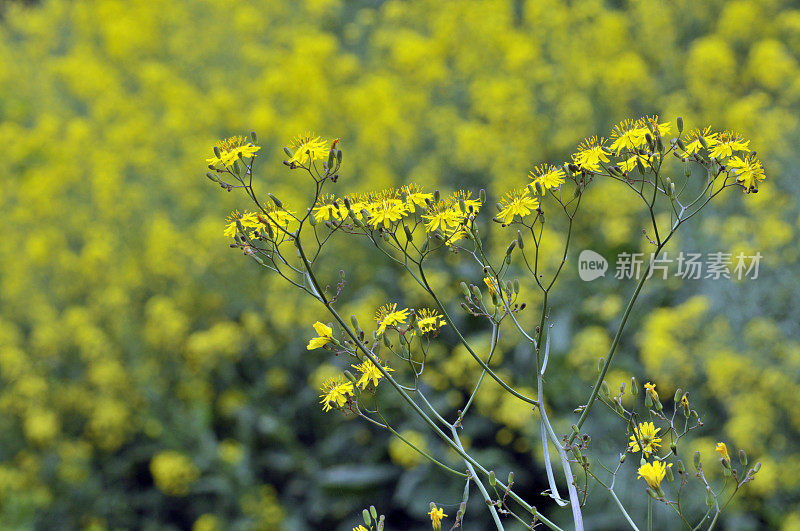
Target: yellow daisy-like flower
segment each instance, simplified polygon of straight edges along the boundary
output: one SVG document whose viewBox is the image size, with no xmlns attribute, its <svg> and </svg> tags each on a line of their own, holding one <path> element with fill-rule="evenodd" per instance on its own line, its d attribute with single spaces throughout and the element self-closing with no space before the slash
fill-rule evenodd
<svg viewBox="0 0 800 531">
<path fill-rule="evenodd" d="M 214 156 L 205 160 L 209 165 L 231 167 L 235 161 L 239 160 L 239 154 L 243 157 L 252 158 L 256 156 L 256 152 L 260 150 L 260 146 L 255 145 L 242 136 L 235 136 L 219 141 L 216 145 Z"/>
<path fill-rule="evenodd" d="M 362 525 L 360 525 L 358 526 L 353 528 L 352 531 L 370 531 Z"/>
<path fill-rule="evenodd" d="M 617 166 L 619 166 L 623 172 L 628 173 L 632 171 L 637 168 L 637 159 L 640 160 L 645 168 L 648 168 L 650 165 L 647 159 L 638 155 L 633 155 L 625 160 L 617 162 Z"/>
<path fill-rule="evenodd" d="M 460 214 L 448 207 L 442 203 L 438 203 L 430 206 L 422 217 L 425 221 L 425 227 L 426 231 L 432 233 L 438 229 L 444 232 L 459 225 L 461 217 Z"/>
<path fill-rule="evenodd" d="M 245 230 L 250 229 L 255 229 L 259 228 L 260 224 L 258 220 L 257 214 L 246 211 L 244 213 L 240 213 L 237 211 L 233 211 L 226 219 L 226 225 L 223 234 L 227 237 L 233 237 L 237 234 L 238 230 L 236 221 L 239 220 L 239 221 Z"/>
<path fill-rule="evenodd" d="M 353 383 L 349 381 L 345 381 L 342 376 L 336 376 L 327 380 L 323 385 L 321 389 L 322 393 L 319 397 L 323 399 L 319 402 L 323 405 L 323 411 L 328 411 L 332 409 L 332 404 L 340 408 L 346 403 L 348 396 L 352 396 L 354 390 Z"/>
<path fill-rule="evenodd" d="M 372 204 L 370 209 L 372 216 L 370 223 L 375 229 L 382 223 L 384 228 L 388 228 L 393 222 L 401 220 L 407 213 L 407 204 L 399 199 L 383 199 L 382 201 Z"/>
<path fill-rule="evenodd" d="M 433 194 L 423 192 L 420 186 L 412 183 L 412 184 L 402 187 L 401 190 L 406 196 L 406 204 L 409 208 L 409 210 L 413 210 L 416 205 L 422 208 L 427 208 L 427 202 L 433 200 Z"/>
<path fill-rule="evenodd" d="M 327 221 L 331 219 L 340 220 L 347 216 L 348 212 L 345 208 L 343 202 L 336 199 L 332 194 L 327 194 L 320 197 L 315 204 L 313 210 L 313 214 L 318 221 Z"/>
<path fill-rule="evenodd" d="M 360 364 L 354 365 L 350 365 L 361 373 L 361 375 L 355 386 L 365 390 L 370 383 L 376 388 L 383 375 L 379 369 L 371 360 L 368 359 Z M 383 370 L 392 372 L 395 370 L 387 366 L 383 366 Z"/>
<path fill-rule="evenodd" d="M 637 125 L 642 128 L 645 128 L 641 135 L 644 141 L 644 134 L 650 132 L 646 124 L 650 123 L 655 131 L 658 131 L 659 135 L 663 138 L 671 133 L 671 125 L 669 122 L 658 124 L 659 118 L 658 114 L 653 116 L 646 116 L 637 121 Z"/>
<path fill-rule="evenodd" d="M 379 335 L 383 334 L 387 327 L 405 323 L 407 319 L 409 311 L 409 309 L 397 310 L 397 303 L 383 305 L 376 313 L 375 318 L 379 326 L 377 333 Z"/>
<path fill-rule="evenodd" d="M 684 394 L 681 399 L 681 405 L 687 409 L 690 407 L 690 406 L 687 394 Z"/>
<path fill-rule="evenodd" d="M 515 216 L 523 218 L 535 211 L 539 206 L 539 200 L 532 196 L 526 187 L 506 193 L 503 197 L 500 202 L 502 208 L 496 217 L 500 221 L 507 226 L 513 221 Z"/>
<path fill-rule="evenodd" d="M 733 157 L 728 161 L 727 165 L 731 168 L 735 170 L 735 174 L 738 182 L 742 183 L 744 193 L 758 192 L 758 183 L 766 178 L 762 163 L 754 156 L 748 155 L 743 158 L 737 156 Z"/>
<path fill-rule="evenodd" d="M 644 387 L 654 401 L 655 401 L 659 400 L 659 396 L 656 390 L 656 385 L 649 382 L 648 382 L 644 384 Z"/>
<path fill-rule="evenodd" d="M 445 514 L 442 508 L 438 508 L 431 502 L 431 509 L 428 514 L 430 516 L 432 524 L 432 528 L 436 531 L 441 531 L 441 522 L 443 518 L 449 515 Z"/>
<path fill-rule="evenodd" d="M 652 489 L 660 489 L 660 485 L 666 474 L 666 469 L 672 466 L 672 464 L 664 465 L 663 462 L 657 460 L 652 463 L 646 463 L 638 468 L 638 478 L 643 478 Z"/>
<path fill-rule="evenodd" d="M 295 212 L 286 209 L 282 207 L 276 207 L 278 206 L 273 204 L 265 207 L 266 215 L 263 219 L 270 220 L 276 223 L 287 227 L 289 223 L 295 220 L 294 216 Z"/>
<path fill-rule="evenodd" d="M 286 162 L 298 164 L 302 166 L 309 165 L 316 160 L 327 158 L 329 151 L 328 143 L 312 133 L 307 133 L 298 137 L 292 142 L 291 149 L 294 155 Z"/>
<path fill-rule="evenodd" d="M 717 139 L 719 141 L 712 147 L 710 146 L 709 156 L 720 160 L 724 158 L 729 157 L 735 152 L 740 151 L 747 151 L 749 148 L 749 140 L 745 141 L 736 133 L 729 131 L 725 131 L 719 135 Z"/>
<path fill-rule="evenodd" d="M 605 150 L 605 139 L 594 136 L 585 140 L 579 145 L 577 153 L 572 155 L 573 162 L 585 169 L 593 171 L 600 171 L 601 168 L 600 163 L 608 163 L 610 160 Z"/>
<path fill-rule="evenodd" d="M 470 213 L 477 213 L 481 206 L 480 200 L 471 198 L 471 192 L 460 190 L 450 195 L 447 201 L 448 205 L 458 212 L 466 215 Z M 460 203 L 463 202 L 467 212 L 461 212 Z"/>
<path fill-rule="evenodd" d="M 418 316 L 417 323 L 422 333 L 433 332 L 446 325 L 445 319 L 435 310 L 424 308 L 418 311 Z"/>
<path fill-rule="evenodd" d="M 722 442 L 718 442 L 715 448 L 715 451 L 719 453 L 723 459 L 728 460 L 726 461 L 730 462 L 730 458 L 728 452 L 726 444 Z"/>
<path fill-rule="evenodd" d="M 332 329 L 326 325 L 318 321 L 313 326 L 318 335 L 310 340 L 307 346 L 307 350 L 312 350 L 323 347 L 328 344 L 334 342 Z"/>
<path fill-rule="evenodd" d="M 634 452 L 640 451 L 640 441 L 644 457 L 648 457 L 650 453 L 655 453 L 661 445 L 661 438 L 656 437 L 661 428 L 656 428 L 652 422 L 639 423 L 639 426 L 635 430 L 635 434 L 630 437 L 629 449 Z"/>
<path fill-rule="evenodd" d="M 685 144 L 686 149 L 682 156 L 684 157 L 688 157 L 700 151 L 703 147 L 702 143 L 700 140 L 701 136 L 705 140 L 710 149 L 718 144 L 718 133 L 712 132 L 710 127 L 706 127 L 704 130 L 696 129 L 692 130 L 687 136 L 687 141 Z"/>
<path fill-rule="evenodd" d="M 612 142 L 608 148 L 617 155 L 624 150 L 633 151 L 642 146 L 645 141 L 645 135 L 648 131 L 647 127 L 640 123 L 627 119 L 612 127 L 611 138 Z"/>
<path fill-rule="evenodd" d="M 542 186 L 543 190 L 550 190 L 558 188 L 564 183 L 566 175 L 562 168 L 551 165 L 545 164 L 535 168 L 528 173 L 534 183 L 539 182 Z"/>
</svg>

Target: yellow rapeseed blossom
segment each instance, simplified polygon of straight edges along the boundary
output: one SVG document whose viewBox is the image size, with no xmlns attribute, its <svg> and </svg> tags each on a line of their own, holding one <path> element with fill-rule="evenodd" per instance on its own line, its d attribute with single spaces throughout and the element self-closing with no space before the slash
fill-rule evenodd
<svg viewBox="0 0 800 531">
<path fill-rule="evenodd" d="M 577 152 L 571 156 L 574 163 L 585 169 L 593 171 L 601 171 L 601 163 L 608 163 L 610 159 L 605 150 L 605 139 L 594 136 L 584 140 L 579 146 Z"/>
<path fill-rule="evenodd" d="M 562 168 L 547 164 L 538 166 L 529 172 L 529 176 L 533 181 L 535 183 L 540 183 L 544 191 L 558 188 L 564 183 L 566 175 Z"/>
<path fill-rule="evenodd" d="M 373 387 L 377 387 L 380 379 L 384 377 L 377 365 L 374 364 L 371 360 L 367 359 L 361 363 L 352 365 L 350 365 L 361 373 L 360 379 L 356 382 L 356 386 L 362 389 L 366 389 L 372 382 Z M 392 372 L 395 370 L 387 366 L 381 366 L 386 371 Z"/>
<path fill-rule="evenodd" d="M 513 222 L 515 216 L 523 218 L 535 211 L 539 206 L 539 202 L 536 198 L 532 196 L 526 187 L 506 193 L 500 201 L 501 210 L 496 216 L 498 220 L 507 225 Z"/>
<path fill-rule="evenodd" d="M 157 487 L 166 494 L 173 496 L 185 496 L 188 492 L 191 485 L 199 478 L 200 472 L 189 457 L 176 451 L 167 450 L 159 453 L 154 456 L 150 463 L 150 470 Z"/>
<path fill-rule="evenodd" d="M 745 141 L 736 132 L 726 131 L 718 136 L 716 144 L 712 147 L 710 146 L 709 156 L 717 159 L 718 160 L 729 157 L 735 152 L 748 150 L 749 140 Z"/>
<path fill-rule="evenodd" d="M 385 331 L 387 327 L 405 323 L 409 312 L 409 309 L 397 310 L 397 303 L 383 305 L 376 313 L 375 318 L 379 326 L 377 333 L 380 335 Z"/>
<path fill-rule="evenodd" d="M 730 458 L 728 452 L 726 444 L 723 442 L 718 442 L 715 448 L 715 451 L 719 453 L 723 459 L 728 460 L 726 461 L 730 462 Z"/>
<path fill-rule="evenodd" d="M 435 310 L 424 308 L 418 311 L 418 315 L 417 324 L 423 333 L 432 332 L 446 325 L 445 319 Z"/>
<path fill-rule="evenodd" d="M 666 469 L 672 466 L 672 464 L 665 465 L 660 461 L 656 460 L 651 463 L 646 463 L 639 467 L 637 479 L 642 477 L 652 489 L 660 489 L 660 485 L 666 474 Z"/>
<path fill-rule="evenodd" d="M 764 168 L 760 161 L 753 155 L 746 155 L 743 160 L 740 156 L 735 156 L 729 159 L 728 166 L 734 169 L 736 177 L 738 182 L 742 183 L 744 193 L 758 192 L 758 183 L 765 178 Z"/>
<path fill-rule="evenodd" d="M 312 325 L 319 336 L 310 340 L 307 346 L 307 350 L 312 350 L 323 347 L 328 344 L 334 342 L 332 329 L 326 325 L 318 321 Z"/>
<path fill-rule="evenodd" d="M 312 133 L 306 133 L 295 138 L 290 147 L 293 155 L 287 162 L 303 166 L 307 166 L 317 160 L 327 158 L 329 153 L 328 143 Z"/>
<path fill-rule="evenodd" d="M 235 136 L 218 142 L 215 147 L 214 156 L 205 160 L 208 164 L 217 167 L 221 166 L 228 167 L 232 166 L 240 157 L 253 158 L 261 147 L 255 145 L 242 136 Z"/>
<path fill-rule="evenodd" d="M 354 390 L 353 383 L 344 379 L 342 375 L 330 378 L 324 382 L 321 388 L 322 393 L 319 397 L 323 399 L 319 402 L 323 405 L 323 411 L 330 411 L 332 408 L 331 403 L 340 408 L 346 403 L 348 396 L 352 396 Z"/>
<path fill-rule="evenodd" d="M 428 514 L 430 516 L 432 524 L 432 528 L 436 531 L 441 531 L 441 522 L 443 518 L 449 515 L 445 514 L 442 508 L 436 508 L 435 504 L 431 503 L 431 509 Z"/>
<path fill-rule="evenodd" d="M 661 438 L 656 437 L 661 428 L 656 428 L 652 422 L 640 423 L 635 430 L 635 435 L 630 435 L 629 449 L 634 452 L 640 451 L 640 441 L 644 457 L 648 457 L 650 453 L 655 453 L 661 445 Z"/>
</svg>

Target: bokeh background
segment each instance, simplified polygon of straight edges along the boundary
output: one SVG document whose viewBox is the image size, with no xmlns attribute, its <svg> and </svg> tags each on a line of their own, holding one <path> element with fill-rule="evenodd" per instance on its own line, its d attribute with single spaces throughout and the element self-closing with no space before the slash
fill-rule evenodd
<svg viewBox="0 0 800 531">
<path fill-rule="evenodd" d="M 304 199 L 282 161 L 282 146 L 307 129 L 342 140 L 346 162 L 336 191 L 358 191 L 415 181 L 427 187 L 487 189 L 490 198 L 522 182 L 535 163 L 564 161 L 584 135 L 606 134 L 614 122 L 648 113 L 737 130 L 753 141 L 769 177 L 755 196 L 733 192 L 691 223 L 669 250 L 762 252 L 761 276 L 752 281 L 655 281 L 647 285 L 609 378 L 612 388 L 633 376 L 656 382 L 664 398 L 681 386 L 706 423 L 684 450 L 714 463 L 713 444 L 720 439 L 764 464 L 757 479 L 725 514 L 725 529 L 800 529 L 800 369 L 797 146 L 800 91 L 800 9 L 794 2 L 777 0 L 683 0 L 493 1 L 45 0 L 0 3 L 0 502 L 0 527 L 7 529 L 350 529 L 369 503 L 388 516 L 391 529 L 424 527 L 430 500 L 455 515 L 462 487 L 374 428 L 319 409 L 316 386 L 343 364 L 322 351 L 307 352 L 304 345 L 324 311 L 228 248 L 221 227 L 231 209 L 248 207 L 242 196 L 222 192 L 203 177 L 211 146 L 220 137 L 258 131 L 261 188 L 291 202 Z M 567 433 L 634 285 L 610 279 L 581 283 L 572 259 L 555 296 L 550 405 L 558 430 Z M 472 453 L 502 477 L 513 468 L 520 492 L 559 522 L 570 516 L 546 504 L 535 417 L 521 404 L 488 385 L 463 433 Z M 596 183 L 586 198 L 575 249 L 590 248 L 607 256 L 648 248 L 640 235 L 644 222 L 634 197 L 612 183 Z M 419 289 L 358 245 L 345 258 L 329 260 L 331 281 L 345 267 L 349 283 L 343 310 L 368 322 L 376 307 L 389 299 L 410 306 L 426 303 Z M 434 350 L 424 383 L 451 414 L 477 378 L 476 368 L 446 330 Z M 594 453 L 612 463 L 625 444 L 624 428 L 599 407 L 588 424 Z M 530 356 L 511 334 L 501 341 L 500 373 L 535 395 Z M 456 460 L 387 396 L 395 426 L 443 459 Z M 434 278 L 455 298 L 458 280 L 477 281 L 481 275 L 463 260 L 443 257 Z M 600 488 L 586 510 L 594 529 L 619 529 L 620 519 Z M 619 494 L 641 519 L 645 497 L 628 464 Z M 489 340 L 482 324 L 460 317 L 471 340 L 481 346 Z M 480 503 L 473 499 L 468 529 L 489 526 Z"/>
</svg>

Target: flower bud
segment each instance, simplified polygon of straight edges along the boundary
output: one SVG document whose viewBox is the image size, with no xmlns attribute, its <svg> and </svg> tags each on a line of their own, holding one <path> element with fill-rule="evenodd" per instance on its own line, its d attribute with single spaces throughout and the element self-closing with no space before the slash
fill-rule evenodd
<svg viewBox="0 0 800 531">
<path fill-rule="evenodd" d="M 524 248 L 524 241 L 522 235 L 520 231 L 518 231 L 517 234 L 517 244 L 521 250 L 522 249 Z"/>
<path fill-rule="evenodd" d="M 350 320 L 352 325 L 355 330 L 360 330 L 359 323 L 356 316 L 355 315 L 351 315 Z"/>
<path fill-rule="evenodd" d="M 506 250 L 506 255 L 510 255 L 516 245 L 516 240 L 513 240 L 508 246 Z"/>
<path fill-rule="evenodd" d="M 601 372 L 605 363 L 605 358 L 603 358 L 601 357 L 598 361 L 598 369 L 597 367 L 598 372 Z"/>
<path fill-rule="evenodd" d="M 221 154 L 220 150 L 218 146 L 214 146 L 213 148 L 213 152 L 214 152 L 216 158 L 221 158 Z"/>
<path fill-rule="evenodd" d="M 219 179 L 216 175 L 209 172 L 206 173 L 207 178 L 214 182 L 219 183 Z"/>
<path fill-rule="evenodd" d="M 739 452 L 739 460 L 742 466 L 747 466 L 748 462 L 748 459 L 746 453 L 744 449 L 740 449 Z"/>
<path fill-rule="evenodd" d="M 608 397 L 610 394 L 610 389 L 608 383 L 604 380 L 601 385 L 601 392 L 604 397 Z"/>
<path fill-rule="evenodd" d="M 341 149 L 339 150 L 337 150 L 336 156 L 337 164 L 341 165 L 343 154 Z"/>
<path fill-rule="evenodd" d="M 683 393 L 682 389 L 678 388 L 675 393 L 674 396 L 674 402 L 677 403 L 680 401 L 683 394 Z"/>
<path fill-rule="evenodd" d="M 378 518 L 377 512 L 375 507 L 374 506 L 370 506 L 369 510 L 372 517 L 374 519 Z"/>
<path fill-rule="evenodd" d="M 495 473 L 492 469 L 490 472 L 489 470 L 489 480 L 490 486 L 495 487 L 496 483 L 496 480 Z"/>
<path fill-rule="evenodd" d="M 701 464 L 700 457 L 700 452 L 696 451 L 693 456 L 693 464 L 695 468 L 695 469 L 699 469 Z"/>
<path fill-rule="evenodd" d="M 686 148 L 684 142 L 679 138 L 677 138 L 676 141 L 677 146 L 684 152 L 686 151 Z"/>
<path fill-rule="evenodd" d="M 485 203 L 486 199 L 486 193 L 485 189 L 480 189 L 479 194 L 479 199 L 482 204 Z"/>
<path fill-rule="evenodd" d="M 371 520 L 371 516 L 368 510 L 366 509 L 365 508 L 362 512 L 362 515 L 365 525 L 370 526 L 371 526 L 372 521 Z"/>
<path fill-rule="evenodd" d="M 440 200 L 440 192 L 437 188 L 435 191 L 434 189 L 434 201 L 438 203 Z"/>
<path fill-rule="evenodd" d="M 677 123 L 678 133 L 680 134 L 683 132 L 684 126 L 683 118 L 679 116 L 678 118 L 677 116 Z"/>
<path fill-rule="evenodd" d="M 709 507 L 713 507 L 715 503 L 715 499 L 713 493 L 710 488 L 711 487 L 707 487 L 706 490 L 706 505 Z"/>
<path fill-rule="evenodd" d="M 312 226 L 316 226 L 317 224 L 317 220 L 313 213 L 314 212 L 309 212 L 308 218 L 311 225 Z"/>
<path fill-rule="evenodd" d="M 514 475 L 513 471 L 510 471 L 508 476 L 508 480 L 507 482 L 509 486 L 514 482 Z"/>
<path fill-rule="evenodd" d="M 761 464 L 760 462 L 757 462 L 752 469 L 754 473 L 760 472 Z"/>
<path fill-rule="evenodd" d="M 282 208 L 283 206 L 281 201 L 272 194 L 271 193 L 267 193 L 270 198 L 278 208 Z"/>
<path fill-rule="evenodd" d="M 704 136 L 699 136 L 698 139 L 703 148 L 707 150 L 709 147 L 708 143 Z"/>
<path fill-rule="evenodd" d="M 632 377 L 631 380 L 631 390 L 630 388 L 631 393 L 634 397 L 638 395 L 639 391 L 638 383 L 635 377 Z"/>
<path fill-rule="evenodd" d="M 671 467 L 666 467 L 665 472 L 666 479 L 671 483 L 674 481 L 674 476 Z"/>
<path fill-rule="evenodd" d="M 350 381 L 355 384 L 357 381 L 356 377 L 348 370 L 345 370 L 344 373 L 345 377 Z"/>
<path fill-rule="evenodd" d="M 646 172 L 645 168 L 640 159 L 637 157 L 636 163 L 637 167 L 637 169 L 641 175 L 644 175 Z"/>
<path fill-rule="evenodd" d="M 545 189 L 543 183 L 538 180 L 533 183 L 536 192 L 540 197 L 545 195 Z"/>
<path fill-rule="evenodd" d="M 292 158 L 294 155 L 292 151 L 289 147 L 284 147 L 283 149 L 285 154 L 289 157 Z"/>
<path fill-rule="evenodd" d="M 471 294 L 470 295 L 470 290 L 466 283 L 462 281 L 460 284 L 460 286 L 464 295 L 469 298 Z"/>
<path fill-rule="evenodd" d="M 513 290 L 515 294 L 519 294 L 520 292 L 520 284 L 519 279 L 516 279 L 516 277 L 513 281 Z"/>
<path fill-rule="evenodd" d="M 471 285 L 471 288 L 473 296 L 479 301 L 483 300 L 482 299 L 482 294 L 480 290 L 477 286 Z"/>
<path fill-rule="evenodd" d="M 407 224 L 404 224 L 403 227 L 404 227 L 404 231 L 409 242 L 413 241 L 413 235 L 410 229 Z"/>
</svg>

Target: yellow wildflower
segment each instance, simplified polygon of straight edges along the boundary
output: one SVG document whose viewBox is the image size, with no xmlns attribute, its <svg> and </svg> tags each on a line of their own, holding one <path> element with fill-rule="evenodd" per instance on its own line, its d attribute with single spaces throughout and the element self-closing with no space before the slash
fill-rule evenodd
<svg viewBox="0 0 800 531">
<path fill-rule="evenodd" d="M 531 195 L 526 187 L 506 193 L 500 202 L 502 208 L 497 217 L 498 220 L 507 225 L 513 222 L 515 216 L 519 216 L 523 218 L 536 210 L 539 206 L 539 201 Z"/>
<path fill-rule="evenodd" d="M 646 463 L 638 468 L 638 478 L 643 478 L 652 489 L 660 489 L 660 485 L 666 474 L 666 469 L 672 466 L 672 464 L 665 465 L 660 461 L 656 460 L 652 463 Z"/>
<path fill-rule="evenodd" d="M 725 131 L 718 136 L 718 141 L 714 146 L 710 148 L 709 156 L 719 160 L 726 157 L 730 157 L 735 151 L 748 151 L 749 141 L 745 141 L 736 133 L 729 131 Z"/>
<path fill-rule="evenodd" d="M 297 137 L 292 143 L 291 148 L 293 155 L 287 162 L 297 164 L 302 166 L 311 164 L 316 160 L 322 159 L 328 157 L 329 149 L 327 143 L 318 136 L 314 136 L 311 132 Z"/>
<path fill-rule="evenodd" d="M 226 226 L 223 234 L 227 237 L 232 237 L 237 234 L 238 230 L 236 221 L 239 220 L 244 229 L 257 229 L 260 225 L 256 214 L 251 212 L 245 211 L 244 213 L 240 213 L 237 211 L 233 211 L 226 219 Z"/>
<path fill-rule="evenodd" d="M 640 451 L 640 441 L 644 457 L 648 457 L 650 453 L 655 453 L 661 445 L 661 438 L 656 437 L 661 428 L 656 428 L 652 422 L 640 423 L 638 427 L 634 430 L 635 434 L 630 437 L 629 449 L 634 452 Z"/>
<path fill-rule="evenodd" d="M 765 175 L 763 166 L 757 158 L 751 155 L 748 155 L 743 159 L 737 156 L 731 158 L 728 162 L 728 166 L 734 169 L 736 177 L 738 182 L 742 183 L 744 193 L 758 192 L 758 183 L 765 179 Z"/>
<path fill-rule="evenodd" d="M 600 171 L 601 168 L 600 163 L 608 163 L 610 160 L 605 150 L 605 139 L 594 136 L 586 139 L 579 145 L 577 153 L 572 155 L 573 162 L 585 169 L 593 171 Z"/>
<path fill-rule="evenodd" d="M 437 311 L 425 308 L 419 311 L 417 323 L 420 329 L 423 333 L 436 331 L 441 327 L 446 325 L 446 321 Z"/>
<path fill-rule="evenodd" d="M 428 514 L 430 516 L 432 524 L 432 528 L 436 531 L 441 531 L 441 520 L 449 515 L 444 513 L 442 508 L 436 508 L 435 504 L 431 503 L 431 509 Z"/>
<path fill-rule="evenodd" d="M 495 279 L 491 278 L 493 277 L 483 277 L 483 281 L 486 285 L 491 295 L 497 295 L 498 291 Z"/>
<path fill-rule="evenodd" d="M 649 382 L 648 382 L 644 384 L 644 387 L 650 395 L 653 400 L 655 401 L 659 400 L 659 398 L 658 394 L 655 389 L 656 385 Z"/>
<path fill-rule="evenodd" d="M 307 350 L 312 350 L 323 347 L 328 344 L 334 342 L 332 329 L 324 324 L 318 321 L 313 326 L 319 336 L 311 339 L 307 346 Z"/>
<path fill-rule="evenodd" d="M 646 116 L 637 121 L 638 126 L 644 129 L 642 136 L 644 139 L 644 134 L 650 132 L 646 124 L 650 123 L 655 131 L 663 138 L 670 134 L 671 130 L 671 124 L 668 122 L 660 124 L 658 122 L 659 118 L 658 114 L 653 116 Z"/>
<path fill-rule="evenodd" d="M 427 201 L 431 201 L 433 198 L 433 194 L 422 192 L 421 187 L 415 184 L 409 184 L 400 190 L 406 194 L 406 204 L 412 211 L 415 205 L 424 208 L 427 206 Z"/>
<path fill-rule="evenodd" d="M 705 140 L 707 145 L 711 148 L 718 144 L 718 133 L 712 132 L 710 127 L 706 127 L 704 130 L 695 129 L 690 132 L 687 137 L 687 143 L 685 143 L 686 150 L 682 155 L 683 157 L 687 157 L 698 152 L 699 150 L 704 148 L 700 140 L 701 136 Z"/>
<path fill-rule="evenodd" d="M 642 124 L 626 119 L 613 127 L 611 135 L 612 142 L 609 149 L 618 155 L 623 150 L 633 151 L 642 146 L 645 140 L 645 134 L 649 130 Z"/>
<path fill-rule="evenodd" d="M 235 136 L 224 140 L 219 141 L 216 145 L 216 149 L 213 157 L 206 159 L 206 162 L 215 166 L 221 165 L 227 167 L 232 166 L 235 161 L 239 160 L 239 154 L 243 157 L 252 158 L 256 156 L 256 152 L 261 148 L 248 141 L 242 136 Z"/>
<path fill-rule="evenodd" d="M 409 310 L 407 309 L 397 311 L 397 303 L 383 305 L 376 313 L 376 317 L 375 318 L 379 325 L 377 333 L 380 335 L 384 332 L 387 327 L 405 323 Z"/>
<path fill-rule="evenodd" d="M 352 382 L 347 381 L 341 376 L 330 378 L 324 383 L 321 389 L 322 393 L 319 397 L 323 399 L 319 402 L 323 404 L 323 411 L 328 411 L 332 409 L 331 403 L 341 408 L 347 401 L 347 396 L 352 396 L 354 388 Z"/>
<path fill-rule="evenodd" d="M 371 360 L 368 359 L 360 364 L 350 365 L 362 374 L 356 384 L 356 386 L 362 389 L 365 389 L 371 382 L 375 388 L 377 387 L 379 380 L 384 376 L 380 370 Z M 392 372 L 395 371 L 391 367 L 383 366 L 383 370 Z"/>
<path fill-rule="evenodd" d="M 533 183 L 540 182 L 544 190 L 559 188 L 565 181 L 565 174 L 562 168 L 551 165 L 545 164 L 534 168 L 534 170 L 529 172 L 530 177 L 535 182 Z"/>
<path fill-rule="evenodd" d="M 360 526 L 354 527 L 352 531 L 370 531 L 362 525 L 358 525 Z"/>
<path fill-rule="evenodd" d="M 437 203 L 429 207 L 426 214 L 422 215 L 422 219 L 426 220 L 425 227 L 427 232 L 434 232 L 438 229 L 444 232 L 453 227 L 458 227 L 460 220 L 460 215 L 455 211 L 449 208 L 442 203 Z"/>
<path fill-rule="evenodd" d="M 719 453 L 723 459 L 728 460 L 726 461 L 730 462 L 730 458 L 728 452 L 726 444 L 722 442 L 718 442 L 716 446 L 715 451 Z"/>
<path fill-rule="evenodd" d="M 681 399 L 681 402 L 682 406 L 688 409 L 690 406 L 687 394 L 684 394 Z"/>
<path fill-rule="evenodd" d="M 373 217 L 369 221 L 375 229 L 381 222 L 385 228 L 389 227 L 391 223 L 401 219 L 407 214 L 407 205 L 398 199 L 385 199 L 372 205 L 372 212 Z"/>
<path fill-rule="evenodd" d="M 345 209 L 342 201 L 336 199 L 333 195 L 327 194 L 318 198 L 313 209 L 313 214 L 318 221 L 327 221 L 331 219 L 342 219 L 347 216 L 347 210 Z"/>
</svg>

